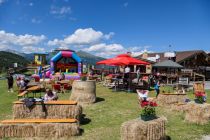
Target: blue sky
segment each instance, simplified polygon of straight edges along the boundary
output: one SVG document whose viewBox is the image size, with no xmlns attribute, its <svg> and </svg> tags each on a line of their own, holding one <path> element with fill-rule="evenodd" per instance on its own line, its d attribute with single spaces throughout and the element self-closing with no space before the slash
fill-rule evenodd
<svg viewBox="0 0 210 140">
<path fill-rule="evenodd" d="M 58 47 L 68 48 L 76 50 L 84 50 L 90 53 L 105 57 L 109 57 L 121 53 L 128 51 L 130 51 L 137 55 L 146 50 L 156 52 L 165 51 L 169 50 L 169 45 L 173 45 L 171 49 L 176 51 L 185 50 L 202 49 L 206 51 L 210 51 L 210 1 L 206 0 L 0 0 L 0 49 L 12 49 L 28 53 L 40 51 L 40 52 L 49 51 Z"/>
</svg>

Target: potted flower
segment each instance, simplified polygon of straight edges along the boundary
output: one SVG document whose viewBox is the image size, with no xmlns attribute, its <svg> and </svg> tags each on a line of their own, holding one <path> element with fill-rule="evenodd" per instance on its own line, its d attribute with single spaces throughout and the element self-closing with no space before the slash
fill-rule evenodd
<svg viewBox="0 0 210 140">
<path fill-rule="evenodd" d="M 157 107 L 157 103 L 152 101 L 141 101 L 141 107 L 143 108 L 141 114 L 141 119 L 145 121 L 152 120 L 152 119 L 156 119 L 157 118 L 156 114 L 155 107 Z"/>
<path fill-rule="evenodd" d="M 82 81 L 86 81 L 87 79 L 87 75 L 86 74 L 82 74 L 80 77 L 81 82 Z"/>
<path fill-rule="evenodd" d="M 196 100 L 197 102 L 202 104 L 203 103 L 206 101 L 206 96 L 204 92 L 196 92 L 195 94 Z"/>
</svg>

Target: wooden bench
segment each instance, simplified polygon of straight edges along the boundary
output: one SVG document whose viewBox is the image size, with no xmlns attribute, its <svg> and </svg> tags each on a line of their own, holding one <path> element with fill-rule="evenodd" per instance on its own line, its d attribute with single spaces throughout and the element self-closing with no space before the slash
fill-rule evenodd
<svg viewBox="0 0 210 140">
<path fill-rule="evenodd" d="M 13 120 L 4 120 L 0 122 L 3 124 L 13 124 L 22 123 L 20 124 L 25 123 L 76 123 L 77 121 L 77 119 L 15 119 Z"/>
<path fill-rule="evenodd" d="M 44 102 L 44 104 L 49 105 L 77 105 L 77 102 L 76 101 L 66 100 L 58 100 L 56 101 L 50 101 Z M 12 103 L 16 104 L 22 104 L 25 102 L 19 101 L 16 101 Z M 36 104 L 41 104 L 41 102 L 36 102 Z"/>
<path fill-rule="evenodd" d="M 18 96 L 18 98 L 23 97 L 28 93 L 28 91 L 24 91 L 17 95 Z"/>
<path fill-rule="evenodd" d="M 82 114 L 82 107 L 79 105 L 78 105 L 76 101 L 66 100 L 58 100 L 56 101 L 50 101 L 44 102 L 44 107 L 43 104 L 40 102 L 36 102 L 31 110 L 25 106 L 24 102 L 20 101 L 17 101 L 13 102 L 13 119 L 23 119 L 21 118 L 29 119 L 33 118 L 42 119 L 56 119 L 69 118 L 73 118 L 79 120 Z"/>
</svg>

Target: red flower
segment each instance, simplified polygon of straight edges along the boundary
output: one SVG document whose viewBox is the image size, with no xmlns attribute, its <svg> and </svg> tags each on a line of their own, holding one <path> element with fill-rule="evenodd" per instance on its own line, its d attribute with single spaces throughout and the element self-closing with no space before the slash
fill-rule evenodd
<svg viewBox="0 0 210 140">
<path fill-rule="evenodd" d="M 149 102 L 147 101 L 142 101 L 141 103 L 141 107 L 144 107 L 149 105 Z"/>
<path fill-rule="evenodd" d="M 196 92 L 195 95 L 197 97 L 201 97 L 205 96 L 205 93 L 203 92 Z"/>
<path fill-rule="evenodd" d="M 152 107 L 156 107 L 157 105 L 157 103 L 155 102 L 150 102 L 150 106 Z"/>
</svg>

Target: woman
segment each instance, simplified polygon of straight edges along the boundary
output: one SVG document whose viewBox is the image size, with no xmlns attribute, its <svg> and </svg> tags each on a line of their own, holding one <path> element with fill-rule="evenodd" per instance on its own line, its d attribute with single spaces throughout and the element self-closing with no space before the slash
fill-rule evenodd
<svg viewBox="0 0 210 140">
<path fill-rule="evenodd" d="M 46 92 L 44 96 L 44 101 L 48 101 L 57 100 L 58 98 L 57 94 L 55 93 L 57 92 L 52 92 L 52 90 L 50 89 L 46 89 Z"/>
<path fill-rule="evenodd" d="M 8 92 L 13 92 L 13 85 L 14 81 L 13 77 L 11 73 L 8 73 L 7 79 L 8 87 Z"/>
</svg>

